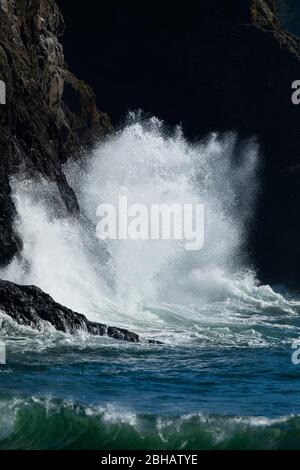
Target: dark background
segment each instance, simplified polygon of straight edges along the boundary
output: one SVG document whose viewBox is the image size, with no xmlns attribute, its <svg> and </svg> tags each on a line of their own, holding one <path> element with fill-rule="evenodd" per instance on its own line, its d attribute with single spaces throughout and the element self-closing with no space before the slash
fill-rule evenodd
<svg viewBox="0 0 300 470">
<path fill-rule="evenodd" d="M 66 31 L 62 40 L 67 61 L 74 72 L 94 88 L 99 109 L 108 112 L 116 129 L 122 123 L 128 110 L 142 109 L 146 113 L 160 117 L 170 126 L 181 123 L 188 138 L 197 140 L 211 131 L 237 131 L 241 138 L 255 137 L 260 145 L 262 188 L 260 192 L 256 219 L 249 226 L 250 236 L 248 250 L 262 281 L 297 285 L 300 277 L 300 108 L 291 104 L 291 83 L 300 77 L 300 62 L 280 29 L 257 28 L 250 14 L 250 0 L 207 0 L 173 2 L 166 0 L 159 3 L 143 1 L 76 2 L 58 0 L 66 21 Z M 291 33 L 300 33 L 300 2 L 296 0 L 280 1 L 280 21 Z"/>
<path fill-rule="evenodd" d="M 65 51 L 65 57 L 72 71 L 91 85 L 96 94 L 99 108 L 108 112 L 115 125 L 130 110 L 138 109 L 167 118 L 172 125 L 182 121 L 184 117 L 178 110 L 179 104 L 173 103 L 180 100 L 182 94 L 186 97 L 187 91 L 183 89 L 186 84 L 186 76 L 193 67 L 193 51 L 195 35 L 202 40 L 203 49 L 211 39 L 210 30 L 220 28 L 220 32 L 227 26 L 231 27 L 233 41 L 237 24 L 248 21 L 243 5 L 248 4 L 247 0 L 214 0 L 184 1 L 176 2 L 165 0 L 159 3 L 147 1 L 120 1 L 112 0 L 108 2 L 89 0 L 82 2 L 71 2 L 67 0 L 57 0 L 65 18 L 66 28 L 62 41 Z M 280 7 L 282 25 L 291 32 L 300 36 L 300 0 L 278 0 Z M 194 77 L 203 91 L 213 94 L 222 92 L 213 88 L 213 77 L 209 83 L 206 70 L 202 77 Z M 242 61 L 228 64 L 225 75 L 235 79 Z M 182 50 L 183 42 L 188 47 L 191 42 L 189 54 Z M 182 83 L 182 88 L 174 86 L 180 79 Z M 232 52 L 228 49 L 224 55 L 224 59 Z M 216 51 L 215 64 L 219 58 Z M 207 62 L 213 62 L 209 56 Z"/>
<path fill-rule="evenodd" d="M 67 27 L 63 40 L 66 58 L 72 70 L 90 84 L 96 92 L 99 107 L 110 114 L 114 124 L 118 123 L 126 114 L 128 110 L 141 109 L 145 112 L 161 117 L 171 124 L 182 122 L 192 134 L 197 135 L 204 122 L 199 122 L 199 102 L 195 103 L 195 89 L 202 94 L 221 92 L 214 89 L 210 75 L 223 72 L 214 66 L 221 63 L 217 56 L 212 61 L 212 56 L 219 53 L 211 40 L 211 30 L 222 31 L 229 23 L 233 25 L 242 18 L 246 21 L 243 4 L 245 0 L 220 0 L 177 2 L 166 0 L 161 2 L 137 1 L 123 1 L 97 2 L 89 0 L 83 3 L 60 0 L 58 3 L 62 10 L 66 21 Z M 207 70 L 200 78 L 198 67 L 198 54 L 200 49 L 207 49 Z M 232 73 L 226 69 L 226 75 Z"/>
<path fill-rule="evenodd" d="M 280 16 L 281 21 L 283 26 L 290 32 L 296 35 L 300 36 L 300 4 L 299 0 L 279 0 Z"/>
</svg>

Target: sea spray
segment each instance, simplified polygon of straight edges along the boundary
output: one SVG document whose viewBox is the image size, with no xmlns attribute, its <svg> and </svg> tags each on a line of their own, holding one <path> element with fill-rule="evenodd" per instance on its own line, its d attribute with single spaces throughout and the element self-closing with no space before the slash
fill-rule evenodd
<svg viewBox="0 0 300 470">
<path fill-rule="evenodd" d="M 258 153 L 254 141 L 242 142 L 234 135 L 212 135 L 198 144 L 187 143 L 179 129 L 172 134 L 166 133 L 162 124 L 156 119 L 144 122 L 137 120 L 96 146 L 85 160 L 68 163 L 65 170 L 69 183 L 74 189 L 81 208 L 80 217 L 66 217 L 60 208 L 58 188 L 43 180 L 28 181 L 21 176 L 11 182 L 18 215 L 14 224 L 23 244 L 22 252 L 1 273 L 2 277 L 21 283 L 38 285 L 63 304 L 96 320 L 125 327 L 162 341 L 162 345 L 132 344 L 81 334 L 72 336 L 46 328 L 39 332 L 17 324 L 0 311 L 1 334 L 7 348 L 7 364 L 0 367 L 0 449 L 162 449 L 299 449 L 300 369 L 295 363 L 292 346 L 300 335 L 300 303 L 275 293 L 270 286 L 261 286 L 249 266 L 249 260 L 245 251 L 248 231 L 255 208 L 259 177 Z M 102 203 L 114 204 L 122 193 L 131 203 L 141 202 L 147 207 L 153 203 L 203 204 L 205 208 L 205 245 L 201 251 L 187 252 L 181 240 L 100 240 L 96 238 L 97 208 Z"/>
<path fill-rule="evenodd" d="M 259 287 L 250 269 L 245 251 L 248 227 L 254 212 L 259 179 L 258 150 L 254 141 L 241 143 L 233 133 L 222 136 L 213 134 L 200 143 L 188 143 L 179 128 L 172 133 L 166 132 L 162 123 L 156 119 L 132 121 L 122 130 L 98 144 L 86 159 L 73 161 L 66 165 L 65 174 L 78 199 L 82 214 L 80 218 L 57 217 L 50 202 L 55 198 L 48 195 L 56 191 L 46 182 L 33 183 L 16 180 L 13 184 L 14 197 L 18 213 L 16 228 L 23 242 L 23 252 L 2 273 L 2 277 L 16 282 L 38 285 L 57 301 L 96 320 L 144 330 L 152 327 L 155 322 L 166 322 L 165 313 L 171 304 L 178 319 L 184 315 L 187 322 L 200 316 L 205 306 L 215 305 L 218 312 L 218 303 L 230 301 L 240 310 L 241 303 L 254 305 L 258 302 L 281 301 L 282 297 L 266 287 Z M 174 240 L 114 240 L 98 241 L 96 235 L 98 204 L 117 204 L 120 194 L 125 195 L 131 204 L 140 203 L 150 208 L 151 204 L 202 204 L 205 208 L 205 245 L 200 252 L 186 252 L 184 244 Z"/>
</svg>

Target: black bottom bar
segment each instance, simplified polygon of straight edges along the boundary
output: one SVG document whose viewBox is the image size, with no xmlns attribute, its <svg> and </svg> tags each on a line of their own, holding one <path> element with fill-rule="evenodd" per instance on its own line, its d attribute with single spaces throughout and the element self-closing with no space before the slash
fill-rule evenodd
<svg viewBox="0 0 300 470">
<path fill-rule="evenodd" d="M 276 460 L 276 464 L 286 464 L 292 459 L 300 457 L 300 451 L 203 451 L 199 452 L 193 451 L 188 452 L 176 451 L 165 452 L 159 451 L 114 451 L 110 452 L 92 451 L 1 451 L 0 455 L 1 468 L 3 464 L 20 463 L 23 465 L 27 463 L 46 464 L 48 465 L 60 463 L 74 463 L 86 465 L 91 464 L 104 468 L 111 466 L 118 466 L 135 469 L 145 467 L 145 465 L 156 467 L 160 465 L 183 466 L 202 466 L 206 464 L 219 463 L 223 465 L 227 463 L 241 465 L 239 464 L 264 463 L 270 463 L 273 459 Z"/>
</svg>

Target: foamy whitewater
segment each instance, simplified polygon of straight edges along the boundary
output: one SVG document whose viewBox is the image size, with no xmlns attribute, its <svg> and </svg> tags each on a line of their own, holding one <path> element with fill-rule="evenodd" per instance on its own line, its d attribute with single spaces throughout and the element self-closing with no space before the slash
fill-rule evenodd
<svg viewBox="0 0 300 470">
<path fill-rule="evenodd" d="M 103 448 L 111 446 L 116 426 L 121 437 L 113 444 L 125 448 L 143 448 L 143 441 L 150 448 L 231 448 L 260 447 L 296 447 L 295 435 L 289 440 L 286 422 L 291 422 L 298 433 L 299 419 L 290 417 L 299 413 L 299 368 L 291 363 L 291 343 L 300 336 L 299 302 L 285 298 L 270 287 L 260 285 L 251 267 L 251 260 L 246 250 L 247 237 L 255 211 L 260 179 L 260 155 L 255 141 L 241 142 L 236 135 L 212 135 L 197 144 L 187 142 L 179 128 L 172 134 L 156 119 L 145 121 L 133 117 L 126 127 L 98 145 L 84 161 L 72 161 L 65 168 L 65 174 L 77 197 L 81 210 L 81 217 L 64 217 L 58 210 L 55 201 L 59 198 L 56 188 L 47 181 L 26 181 L 20 178 L 11 182 L 18 215 L 15 228 L 23 242 L 23 251 L 1 274 L 2 278 L 18 283 L 36 285 L 48 293 L 58 302 L 97 321 L 128 328 L 145 337 L 163 341 L 163 346 L 131 345 L 105 339 L 67 336 L 52 332 L 37 333 L 14 325 L 3 314 L 2 331 L 10 351 L 8 368 L 0 371 L 3 388 L 2 402 L 8 411 L 6 432 L 0 447 L 10 448 L 20 441 L 19 448 Z M 162 241 L 98 240 L 96 236 L 97 208 L 102 203 L 117 204 L 120 195 L 127 196 L 129 204 L 199 204 L 205 206 L 205 243 L 202 251 L 186 251 L 182 241 Z M 34 416 L 38 434 L 42 434 L 44 415 L 49 406 L 55 412 L 48 427 L 54 435 L 60 423 L 57 414 L 75 429 L 73 435 L 65 437 L 68 443 L 34 439 L 29 423 Z M 78 436 L 80 423 L 84 423 L 82 440 Z M 26 380 L 20 367 L 28 368 Z M 113 425 L 107 417 L 113 409 Z M 95 426 L 99 429 L 94 437 L 91 433 Z M 124 413 L 133 419 L 124 422 Z"/>
<path fill-rule="evenodd" d="M 157 327 L 160 332 L 164 325 L 171 326 L 167 311 L 171 311 L 183 330 L 197 320 L 210 321 L 212 313 L 231 323 L 233 314 L 246 307 L 289 306 L 280 295 L 275 294 L 269 287 L 259 287 L 247 264 L 248 260 L 244 253 L 248 225 L 254 212 L 259 179 L 258 154 L 255 143 L 249 142 L 241 146 L 233 134 L 221 138 L 214 134 L 199 145 L 188 145 L 179 129 L 171 136 L 164 134 L 163 125 L 155 119 L 148 122 L 135 122 L 95 149 L 92 156 L 82 163 L 71 163 L 66 168 L 67 178 L 79 201 L 83 216 L 81 220 L 64 219 L 57 216 L 51 204 L 51 196 L 55 197 L 55 190 L 48 182 L 14 182 L 15 198 L 18 213 L 17 230 L 24 244 L 21 260 L 17 259 L 2 273 L 2 277 L 17 283 L 37 285 L 63 305 L 85 314 L 92 320 L 109 322 L 143 331 Z M 96 239 L 97 207 L 104 202 L 117 206 L 120 194 L 127 196 L 129 204 L 140 203 L 148 207 L 152 204 L 199 203 L 205 206 L 205 245 L 202 251 L 187 252 L 183 243 L 176 241 L 127 241 L 113 240 L 104 243 Z"/>
</svg>

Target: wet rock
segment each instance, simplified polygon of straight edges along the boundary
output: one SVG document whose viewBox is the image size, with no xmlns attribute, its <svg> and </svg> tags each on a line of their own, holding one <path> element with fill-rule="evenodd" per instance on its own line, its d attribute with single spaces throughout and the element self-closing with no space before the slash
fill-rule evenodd
<svg viewBox="0 0 300 470">
<path fill-rule="evenodd" d="M 75 334 L 79 332 L 84 332 L 96 336 L 107 336 L 113 339 L 135 343 L 141 342 L 138 335 L 128 330 L 89 321 L 84 315 L 75 312 L 57 303 L 48 295 L 38 288 L 33 286 L 22 286 L 14 284 L 10 282 L 0 280 L 0 310 L 10 317 L 20 325 L 27 326 L 41 331 L 47 324 L 64 333 Z M 148 343 L 155 344 L 153 340 Z"/>
</svg>

